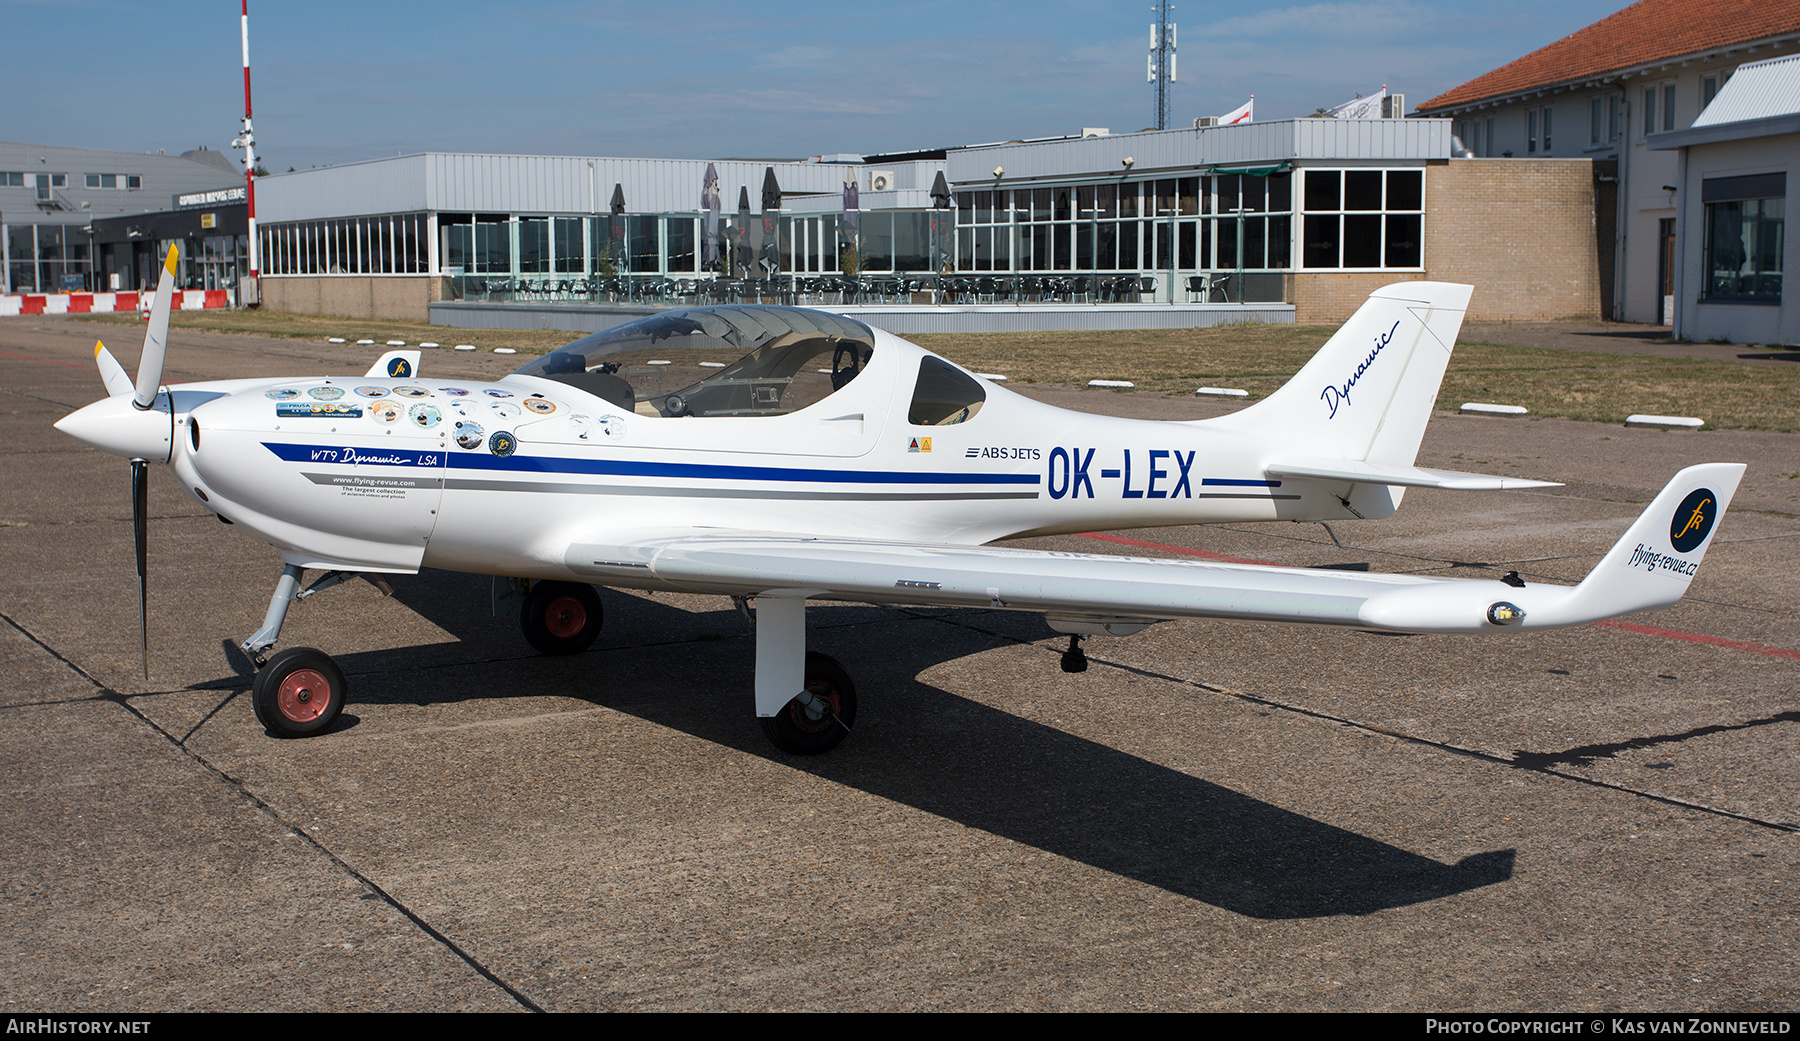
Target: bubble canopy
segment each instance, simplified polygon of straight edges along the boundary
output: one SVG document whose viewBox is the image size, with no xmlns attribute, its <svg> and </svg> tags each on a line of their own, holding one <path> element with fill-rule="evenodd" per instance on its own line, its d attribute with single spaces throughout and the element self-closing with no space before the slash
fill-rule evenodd
<svg viewBox="0 0 1800 1041">
<path fill-rule="evenodd" d="M 583 337 L 521 367 L 515 373 L 559 381 L 596 395 L 627 412 L 660 417 L 776 416 L 806 408 L 847 385 L 863 371 L 873 354 L 874 332 L 862 323 L 833 314 L 797 308 L 746 305 L 683 309 L 656 314 Z"/>
</svg>

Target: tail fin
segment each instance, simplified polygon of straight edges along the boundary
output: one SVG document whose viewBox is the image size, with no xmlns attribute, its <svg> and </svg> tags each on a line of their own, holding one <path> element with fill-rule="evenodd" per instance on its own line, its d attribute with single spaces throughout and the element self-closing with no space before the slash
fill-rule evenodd
<svg viewBox="0 0 1800 1041">
<path fill-rule="evenodd" d="M 1471 285 L 1420 281 L 1393 284 L 1377 290 L 1293 378 L 1268 398 L 1236 413 L 1206 422 L 1211 426 L 1276 438 L 1308 456 L 1326 455 L 1383 464 L 1413 464 L 1472 291 Z"/>
<path fill-rule="evenodd" d="M 390 378 L 401 379 L 412 378 L 417 375 L 421 352 L 417 350 L 393 350 L 382 355 L 365 374 L 365 378 Z"/>
</svg>

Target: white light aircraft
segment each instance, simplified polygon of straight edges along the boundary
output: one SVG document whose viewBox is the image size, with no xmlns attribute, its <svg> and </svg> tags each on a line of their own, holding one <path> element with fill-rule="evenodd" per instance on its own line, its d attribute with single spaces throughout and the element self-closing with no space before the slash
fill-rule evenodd
<svg viewBox="0 0 1800 1041">
<path fill-rule="evenodd" d="M 147 461 L 166 463 L 195 502 L 275 547 L 284 565 L 262 627 L 240 645 L 258 665 L 252 704 L 270 734 L 297 737 L 327 730 L 346 701 L 345 676 L 326 654 L 302 647 L 271 654 L 291 601 L 357 574 L 414 573 L 424 566 L 497 576 L 496 587 L 518 596 L 526 638 L 544 653 L 577 653 L 592 644 L 603 620 L 594 585 L 720 594 L 755 602 L 755 711 L 772 742 L 792 754 L 826 752 L 855 724 L 856 689 L 841 664 L 804 648 L 808 598 L 1039 611 L 1071 641 L 1063 667 L 1080 671 L 1082 635 L 1127 635 L 1161 619 L 1220 618 L 1475 634 L 1569 626 L 1676 603 L 1687 587 L 1742 476 L 1742 464 L 1704 464 L 1678 473 L 1584 580 L 1572 587 L 1495 579 L 1473 580 L 1035 551 L 989 545 L 1010 537 L 1196 523 L 1388 517 L 1408 487 L 1500 490 L 1548 483 L 1419 468 L 1413 463 L 1472 290 L 1462 285 L 1412 281 L 1381 289 L 1276 393 L 1236 413 L 1200 422 L 1150 422 L 1067 412 L 1018 395 L 888 333 L 828 312 L 748 305 L 670 310 L 581 338 L 495 382 L 422 377 L 418 351 L 391 351 L 362 376 L 232 380 L 160 386 L 174 259 L 169 253 L 135 382 L 100 344 L 96 358 L 109 395 L 56 424 L 88 445 L 131 459 L 142 610 Z M 304 569 L 326 573 L 303 591 Z"/>
</svg>

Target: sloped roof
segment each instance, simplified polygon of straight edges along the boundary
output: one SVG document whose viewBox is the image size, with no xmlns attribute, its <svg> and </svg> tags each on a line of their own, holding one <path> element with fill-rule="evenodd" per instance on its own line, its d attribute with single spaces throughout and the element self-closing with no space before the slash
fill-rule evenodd
<svg viewBox="0 0 1800 1041">
<path fill-rule="evenodd" d="M 1435 111 L 1711 50 L 1800 31 L 1800 0 L 1641 0 L 1594 24 L 1419 105 L 1419 111 Z"/>
<path fill-rule="evenodd" d="M 1695 121 L 1693 127 L 1703 127 L 1763 119 L 1800 113 L 1800 54 L 1740 66 L 1715 99 Z"/>
</svg>

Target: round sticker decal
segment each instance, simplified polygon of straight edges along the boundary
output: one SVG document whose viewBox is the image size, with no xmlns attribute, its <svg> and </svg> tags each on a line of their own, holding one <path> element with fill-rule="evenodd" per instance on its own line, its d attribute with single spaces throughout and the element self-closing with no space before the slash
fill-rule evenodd
<svg viewBox="0 0 1800 1041">
<path fill-rule="evenodd" d="M 394 388 L 394 393 L 398 395 L 416 398 L 429 396 L 429 391 L 423 388 L 415 386 L 401 386 Z"/>
<path fill-rule="evenodd" d="M 1671 522 L 1670 533 L 1672 547 L 1676 552 L 1687 553 L 1704 541 L 1712 529 L 1717 516 L 1717 501 L 1714 491 L 1701 487 L 1688 494 L 1676 509 Z"/>
<path fill-rule="evenodd" d="M 440 392 L 453 397 L 461 397 L 466 396 L 469 392 L 465 389 L 458 387 L 437 387 Z"/>
<path fill-rule="evenodd" d="M 342 397 L 344 392 L 341 388 L 329 386 L 311 388 L 307 391 L 308 395 L 316 400 L 327 401 L 337 400 Z"/>
<path fill-rule="evenodd" d="M 472 421 L 465 420 L 455 423 L 456 439 L 458 444 L 465 449 L 476 449 L 482 445 L 484 438 L 484 432 L 482 426 Z"/>
<path fill-rule="evenodd" d="M 517 417 L 520 413 L 519 406 L 510 402 L 497 401 L 490 404 L 489 408 L 491 412 L 500 417 L 507 418 Z"/>
<path fill-rule="evenodd" d="M 441 421 L 441 414 L 438 408 L 432 405 L 423 403 L 412 406 L 408 413 L 413 425 L 422 428 L 428 428 L 436 426 Z"/>
<path fill-rule="evenodd" d="M 368 398 L 381 398 L 386 396 L 388 392 L 385 388 L 374 386 L 362 386 L 355 388 L 355 394 Z"/>
<path fill-rule="evenodd" d="M 399 421 L 403 413 L 399 405 L 391 401 L 380 401 L 370 406 L 370 416 L 383 425 L 391 425 Z"/>
<path fill-rule="evenodd" d="M 487 389 L 483 391 L 487 395 L 498 398 L 509 398 L 514 396 L 512 392 L 499 389 Z"/>
<path fill-rule="evenodd" d="M 299 396 L 299 392 L 297 389 L 289 388 L 282 388 L 284 389 L 272 390 L 266 393 L 267 398 L 275 400 L 290 400 Z"/>
<path fill-rule="evenodd" d="M 394 378 L 405 378 L 412 375 L 410 364 L 406 358 L 401 357 L 391 359 L 387 367 L 387 376 Z"/>
<path fill-rule="evenodd" d="M 516 441 L 508 431 L 496 431 L 491 437 L 488 442 L 490 450 L 496 457 L 506 457 L 512 455 L 516 448 Z"/>
<path fill-rule="evenodd" d="M 523 403 L 525 408 L 542 415 L 548 415 L 556 410 L 556 405 L 548 400 L 540 398 L 528 398 Z"/>
</svg>

